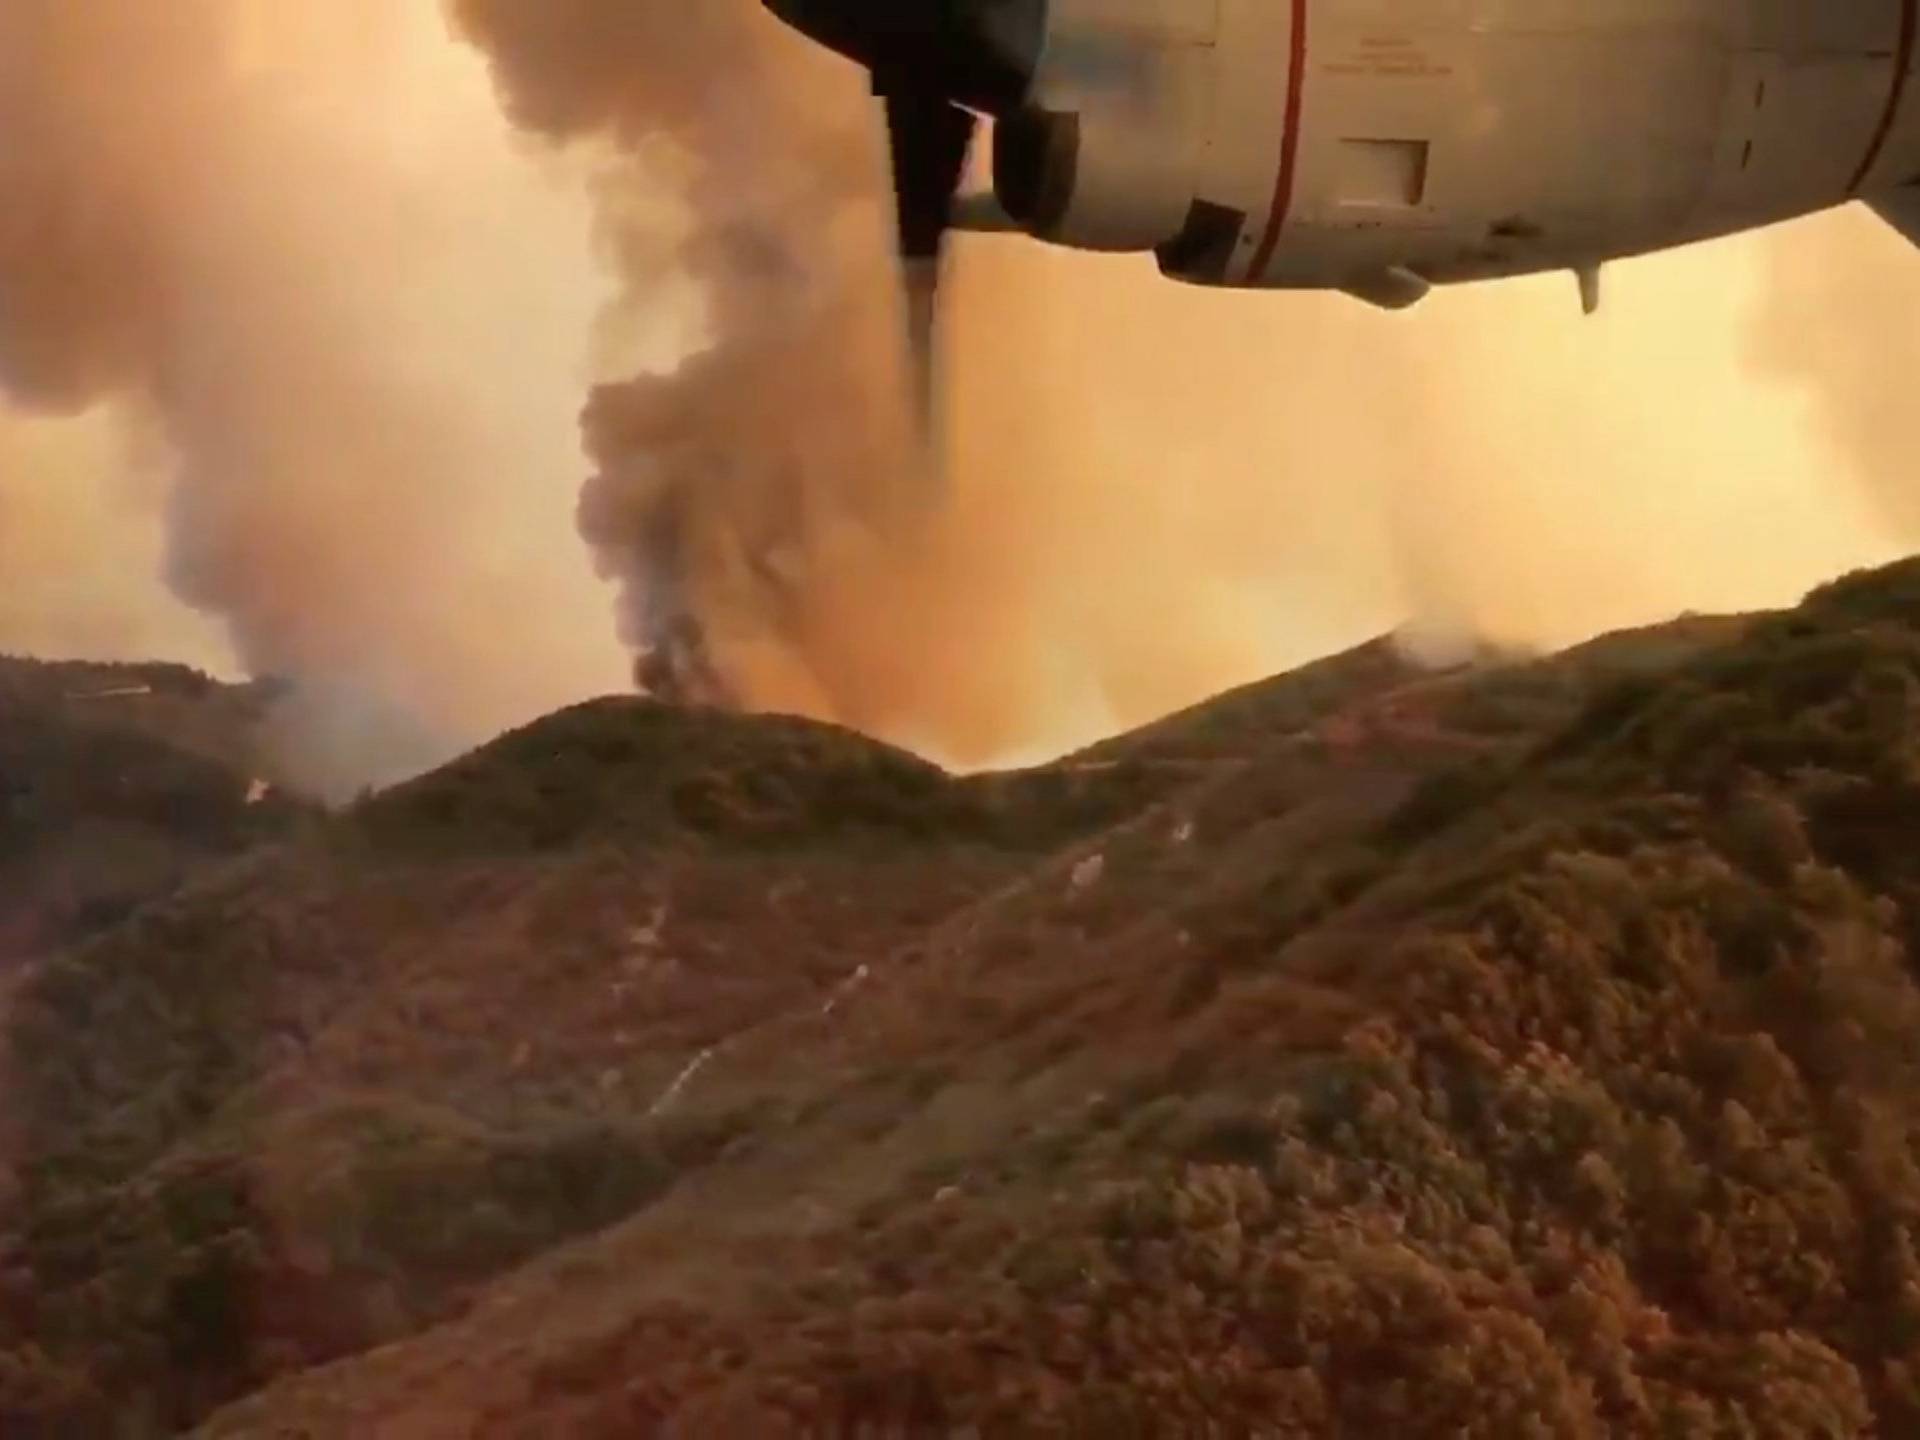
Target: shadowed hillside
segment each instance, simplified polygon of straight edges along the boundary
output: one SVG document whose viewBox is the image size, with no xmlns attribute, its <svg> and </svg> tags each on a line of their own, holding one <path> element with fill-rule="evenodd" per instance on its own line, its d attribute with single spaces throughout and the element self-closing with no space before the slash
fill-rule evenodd
<svg viewBox="0 0 1920 1440">
<path fill-rule="evenodd" d="M 25 957 L 68 944 L 124 918 L 139 905 L 173 891 L 202 864 L 257 843 L 292 823 L 302 807 L 268 791 L 261 777 L 272 774 L 255 741 L 269 695 L 261 686 L 225 686 L 183 667 L 46 663 L 0 658 L 0 974 Z"/>
<path fill-rule="evenodd" d="M 321 826 L 253 851 L 20 975 L 8 1015 L 4 1125 L 16 1177 L 0 1244 L 0 1427 L 7 1435 L 464 1436 L 1096 1435 L 1842 1437 L 1920 1433 L 1920 987 L 1920 562 L 1830 585 L 1785 615 L 1677 622 L 1548 658 L 1417 673 L 1382 644 L 1244 691 L 1040 771 L 961 780 L 834 729 L 603 701 L 547 720 Z"/>
</svg>

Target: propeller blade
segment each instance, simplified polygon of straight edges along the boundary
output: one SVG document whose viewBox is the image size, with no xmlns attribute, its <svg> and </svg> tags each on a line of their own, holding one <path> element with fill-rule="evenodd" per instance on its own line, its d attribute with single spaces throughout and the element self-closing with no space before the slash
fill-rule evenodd
<svg viewBox="0 0 1920 1440">
<path fill-rule="evenodd" d="M 885 96 L 897 213 L 899 247 L 907 260 L 939 259 L 978 122 L 971 113 L 936 94 L 904 88 Z"/>
<path fill-rule="evenodd" d="M 764 0 L 765 7 L 781 22 L 870 71 L 875 94 L 884 97 L 895 195 L 898 248 L 904 272 L 911 362 L 922 436 L 937 453 L 936 371 L 938 290 L 947 235 L 954 226 L 960 187 L 981 114 L 1006 117 L 1025 105 L 1047 43 L 1051 0 Z M 974 203 L 966 219 L 1011 229 L 1013 223 Z"/>
<path fill-rule="evenodd" d="M 765 0 L 766 7 L 782 22 L 868 69 L 882 82 L 876 88 L 884 94 L 897 83 L 996 115 L 1017 106 L 1023 99 L 1045 41 L 1049 0 Z"/>
<path fill-rule="evenodd" d="M 906 289 L 907 324 L 915 403 L 922 434 L 931 438 L 935 425 L 938 288 L 946 238 L 954 220 L 955 205 L 979 121 L 968 111 L 937 95 L 907 87 L 889 88 L 885 103 L 892 159 L 898 241 Z"/>
</svg>

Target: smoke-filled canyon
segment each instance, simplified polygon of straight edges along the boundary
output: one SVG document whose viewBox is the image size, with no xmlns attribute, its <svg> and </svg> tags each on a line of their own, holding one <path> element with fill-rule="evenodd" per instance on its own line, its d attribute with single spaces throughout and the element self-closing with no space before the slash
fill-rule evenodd
<svg viewBox="0 0 1920 1440">
<path fill-rule="evenodd" d="M 1199 294 L 1160 280 L 1150 262 L 1065 255 L 1004 238 L 963 241 L 947 301 L 948 451 L 935 504 L 908 434 L 876 133 L 861 77 L 781 31 L 746 0 L 340 0 L 13 0 L 0 14 L 0 381 L 31 419 L 0 428 L 0 647 L 212 653 L 305 683 L 291 748 L 334 789 L 404 770 L 544 708 L 626 682 L 632 651 L 644 682 L 705 698 L 831 717 L 963 765 L 1052 751 L 1390 626 L 1543 645 L 1681 610 L 1777 604 L 1835 571 L 1889 556 L 1920 519 L 1903 474 L 1911 424 L 1896 388 L 1920 303 L 1920 258 L 1863 212 L 1615 268 L 1602 314 L 1585 321 L 1564 276 L 1442 295 L 1408 315 L 1381 316 L 1344 297 Z M 186 610 L 140 583 L 155 562 Z"/>
</svg>

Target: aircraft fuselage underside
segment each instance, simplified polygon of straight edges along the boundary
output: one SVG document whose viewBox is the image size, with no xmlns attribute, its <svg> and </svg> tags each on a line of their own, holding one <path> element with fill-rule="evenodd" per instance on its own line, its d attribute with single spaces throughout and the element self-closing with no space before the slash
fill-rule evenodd
<svg viewBox="0 0 1920 1440">
<path fill-rule="evenodd" d="M 1194 283 L 1255 288 L 1339 288 L 1385 305 L 1411 304 L 1428 286 L 1562 268 L 1589 271 L 1600 262 L 1747 229 L 1859 199 L 1886 196 L 1920 176 L 1920 84 L 1914 81 L 1920 0 L 1053 0 L 1033 94 L 1039 110 L 1070 132 L 1046 197 L 1024 196 L 1026 228 L 1044 240 L 1096 250 L 1154 250 L 1165 273 Z M 1116 78 L 1087 80 L 1083 36 L 1124 44 Z"/>
</svg>

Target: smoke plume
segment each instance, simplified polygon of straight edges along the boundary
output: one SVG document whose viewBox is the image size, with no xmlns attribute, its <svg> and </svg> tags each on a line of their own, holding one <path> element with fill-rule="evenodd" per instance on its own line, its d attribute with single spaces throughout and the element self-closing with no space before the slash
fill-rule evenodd
<svg viewBox="0 0 1920 1440">
<path fill-rule="evenodd" d="M 687 698 L 826 716 L 966 765 L 1052 752 L 1396 625 L 1544 647 L 1677 611 L 1777 604 L 1841 569 L 1886 558 L 1919 517 L 1905 483 L 1907 326 L 1920 260 L 1859 213 L 1614 267 L 1600 316 L 1584 319 L 1567 276 L 1450 292 L 1391 317 L 1341 297 L 1196 293 L 1161 279 L 1148 260 L 1066 254 L 1007 237 L 962 239 L 945 307 L 946 489 L 931 507 L 911 429 L 878 126 L 862 75 L 779 28 L 748 0 L 8 0 L 0 16 L 0 387 L 40 418 L 0 425 L 0 646 L 221 658 L 299 682 L 283 733 L 302 776 L 335 791 L 412 770 L 512 722 L 628 679 Z M 217 631 L 138 583 L 153 564 Z"/>
<path fill-rule="evenodd" d="M 794 48 L 755 2 L 526 5 L 522 0 L 454 0 L 459 23 L 491 54 L 512 117 L 556 140 L 611 137 L 624 161 L 602 180 L 601 232 L 639 307 L 688 280 L 704 299 L 694 351 L 669 370 L 598 387 L 583 420 L 595 471 L 580 502 L 581 530 L 623 588 L 622 620 L 645 687 L 688 699 L 735 703 L 770 699 L 764 665 L 792 665 L 797 707 L 838 712 L 828 678 L 811 675 L 804 637 L 819 549 L 836 524 L 871 519 L 905 469 L 910 453 L 898 400 L 897 325 L 880 222 L 879 155 L 869 116 L 850 97 L 840 65 Z"/>
<path fill-rule="evenodd" d="M 111 411 L 162 448 L 167 577 L 186 602 L 221 619 L 242 667 L 293 679 L 304 710 L 288 717 L 296 777 L 330 790 L 419 768 L 500 727 L 619 679 L 620 664 L 567 521 L 576 398 L 587 371 L 582 336 L 601 297 L 581 234 L 584 203 L 511 152 L 480 67 L 449 42 L 431 0 L 8 0 L 0 23 L 0 389 L 48 416 Z"/>
<path fill-rule="evenodd" d="M 1067 255 L 1008 238 L 963 240 L 947 314 L 951 493 L 929 518 L 903 435 L 895 269 L 886 248 L 875 118 L 858 73 L 773 27 L 754 0 L 456 1 L 462 28 L 487 50 L 514 118 L 557 141 L 609 136 L 630 161 L 602 213 L 638 308 L 691 277 L 708 304 L 697 354 L 680 367 L 601 387 L 586 409 L 594 471 L 582 507 L 583 529 L 623 588 L 626 627 L 652 687 L 831 717 L 964 764 L 1049 752 L 1394 625 L 1541 647 L 1688 609 L 1783 603 L 1832 572 L 1891 553 L 1878 517 L 1844 484 L 1842 458 L 1807 417 L 1793 378 L 1754 369 L 1744 355 L 1754 311 L 1802 235 L 1767 235 L 1617 266 L 1600 316 L 1583 318 L 1570 276 L 1443 293 L 1408 316 L 1375 315 L 1346 297 L 1205 294 L 1166 283 L 1146 260 Z"/>
<path fill-rule="evenodd" d="M 231 662 L 218 630 L 161 590 L 156 581 L 164 547 L 161 476 L 124 463 L 126 447 L 112 416 L 96 415 L 77 420 L 44 420 L 0 413 L 0 651 L 117 660 L 149 660 L 162 655 L 215 669 Z"/>
<path fill-rule="evenodd" d="M 1920 356 L 1920 250 L 1866 207 L 1791 226 L 1792 245 L 1778 244 L 1752 339 L 1752 353 L 1760 373 L 1780 378 L 1811 405 L 1811 419 L 1842 456 L 1844 472 L 1859 482 L 1874 511 L 1906 548 L 1920 543 L 1920 406 L 1915 405 Z"/>
</svg>

